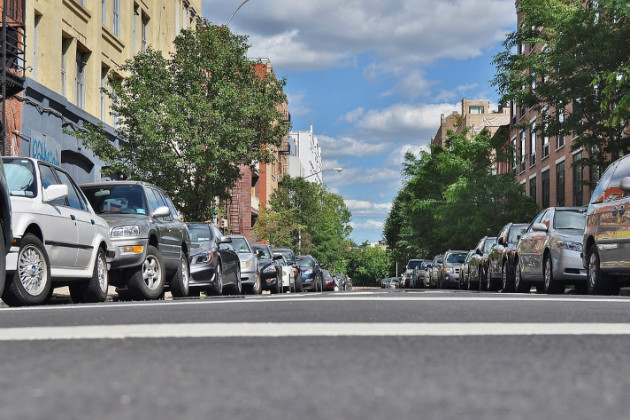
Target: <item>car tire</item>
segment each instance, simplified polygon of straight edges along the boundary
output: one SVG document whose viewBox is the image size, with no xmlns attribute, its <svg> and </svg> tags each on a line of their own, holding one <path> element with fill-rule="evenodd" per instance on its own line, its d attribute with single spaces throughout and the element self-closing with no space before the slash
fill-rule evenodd
<svg viewBox="0 0 630 420">
<path fill-rule="evenodd" d="M 301 273 L 300 272 L 299 278 L 295 280 L 296 292 L 299 293 L 303 292 L 303 286 L 301 277 Z"/>
<path fill-rule="evenodd" d="M 4 230 L 1 222 L 0 225 L 0 297 L 4 290 L 5 285 L 6 281 L 6 248 L 4 240 Z"/>
<path fill-rule="evenodd" d="M 488 290 L 486 289 L 487 283 L 486 284 L 487 272 L 489 270 L 484 270 L 484 267 L 479 266 L 478 271 L 478 290 L 480 291 L 484 291 Z"/>
<path fill-rule="evenodd" d="M 17 306 L 34 305 L 43 303 L 46 299 L 52 286 L 52 281 L 50 273 L 50 264 L 48 255 L 40 239 L 32 234 L 27 234 L 22 238 L 17 258 L 18 264 L 13 276 L 7 283 L 2 295 L 4 302 L 10 306 Z"/>
<path fill-rule="evenodd" d="M 529 293 L 531 286 L 528 282 L 522 279 L 522 275 L 520 261 L 516 261 L 515 276 L 515 291 L 518 293 Z"/>
<path fill-rule="evenodd" d="M 75 281 L 69 285 L 70 294 L 71 298 L 74 303 L 93 303 L 104 302 L 108 296 L 109 280 L 105 251 L 99 247 L 94 265 L 93 276 L 86 281 Z"/>
<path fill-rule="evenodd" d="M 236 281 L 231 290 L 231 294 L 234 295 L 242 295 L 243 293 L 243 288 L 240 270 L 240 267 L 237 267 L 236 276 Z"/>
<path fill-rule="evenodd" d="M 219 296 L 223 295 L 223 279 L 222 266 L 220 262 L 219 262 L 215 270 L 215 280 L 214 285 L 209 288 L 208 292 L 213 295 L 217 295 Z"/>
<path fill-rule="evenodd" d="M 501 289 L 503 293 L 510 293 L 514 291 L 514 281 L 513 277 L 509 272 L 509 264 L 505 261 L 502 266 L 502 289 Z"/>
<path fill-rule="evenodd" d="M 587 259 L 587 285 L 589 294 L 600 295 L 612 294 L 613 290 L 612 280 L 609 275 L 601 270 L 600 264 L 600 260 L 596 245 L 592 244 L 588 250 Z"/>
<path fill-rule="evenodd" d="M 173 297 L 183 297 L 188 296 L 189 290 L 190 270 L 187 255 L 182 251 L 180 251 L 180 262 L 178 268 L 176 272 L 171 279 L 169 284 L 169 288 Z"/>
<path fill-rule="evenodd" d="M 127 282 L 128 287 L 135 299 L 144 300 L 156 300 L 160 298 L 164 292 L 165 280 L 165 275 L 163 258 L 159 250 L 152 245 L 148 245 L 145 259 L 141 266 L 132 272 Z"/>
<path fill-rule="evenodd" d="M 551 257 L 548 253 L 544 259 L 543 265 L 544 275 L 544 292 L 548 294 L 559 294 L 564 293 L 565 288 L 564 284 L 560 283 L 553 278 L 553 269 Z"/>
<path fill-rule="evenodd" d="M 261 294 L 262 290 L 262 288 L 260 274 L 257 272 L 256 274 L 254 283 L 252 287 L 252 293 L 256 295 L 257 295 Z"/>
<path fill-rule="evenodd" d="M 491 271 L 489 270 L 487 270 L 486 277 L 486 289 L 489 291 L 496 291 L 495 287 L 495 283 L 492 278 L 491 275 Z"/>
</svg>

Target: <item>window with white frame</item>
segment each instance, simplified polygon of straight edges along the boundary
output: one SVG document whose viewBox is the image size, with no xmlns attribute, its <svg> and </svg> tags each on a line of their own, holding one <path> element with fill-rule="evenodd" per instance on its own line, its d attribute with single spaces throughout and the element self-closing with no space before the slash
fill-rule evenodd
<svg viewBox="0 0 630 420">
<path fill-rule="evenodd" d="M 102 25 L 105 26 L 106 26 L 107 22 L 107 5 L 106 0 L 101 0 L 102 4 Z"/>
<path fill-rule="evenodd" d="M 67 96 L 67 86 L 66 82 L 67 78 L 67 66 L 68 54 L 69 48 L 72 43 L 72 39 L 63 37 L 62 40 L 62 46 L 61 69 L 61 93 L 63 96 Z"/>
<path fill-rule="evenodd" d="M 100 91 L 101 113 L 101 121 L 106 122 L 107 107 L 106 98 L 107 96 L 105 91 L 107 84 L 107 80 L 108 68 L 105 66 L 101 66 L 101 78 L 100 85 L 101 89 Z"/>
<path fill-rule="evenodd" d="M 75 84 L 75 105 L 80 108 L 84 108 L 85 104 L 85 96 L 86 70 L 88 55 L 84 52 L 77 48 L 76 53 L 76 61 Z"/>
<path fill-rule="evenodd" d="M 520 170 L 522 173 L 525 169 L 526 161 L 526 133 L 523 129 L 520 133 Z"/>
<path fill-rule="evenodd" d="M 530 125 L 530 165 L 532 166 L 536 164 L 536 144 L 537 140 L 536 135 L 536 124 L 537 123 L 533 122 Z"/>
<path fill-rule="evenodd" d="M 565 116 L 565 112 L 564 107 L 559 107 L 557 111 L 557 116 L 559 128 L 559 131 L 557 137 L 557 143 L 556 148 L 560 148 L 564 146 L 565 144 L 565 137 L 563 133 L 564 128 Z"/>
<path fill-rule="evenodd" d="M 112 0 L 112 30 L 114 34 L 115 35 L 119 37 L 120 37 L 120 0 Z"/>
<path fill-rule="evenodd" d="M 146 14 L 142 13 L 142 18 L 141 39 L 141 49 L 142 53 L 147 51 L 148 43 L 148 32 L 149 18 Z"/>
<path fill-rule="evenodd" d="M 33 79 L 36 80 L 38 79 L 38 69 L 39 37 L 39 26 L 41 21 L 42 15 L 36 13 L 34 17 L 33 41 Z"/>
<path fill-rule="evenodd" d="M 485 113 L 484 112 L 484 106 L 476 105 L 473 105 L 469 106 L 469 114 L 476 114 L 476 115 Z"/>
</svg>

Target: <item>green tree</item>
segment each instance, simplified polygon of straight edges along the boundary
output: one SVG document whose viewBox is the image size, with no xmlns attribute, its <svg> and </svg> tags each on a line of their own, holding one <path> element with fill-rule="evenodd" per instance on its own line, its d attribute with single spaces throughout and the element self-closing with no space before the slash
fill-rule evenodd
<svg viewBox="0 0 630 420">
<path fill-rule="evenodd" d="M 587 154 L 578 164 L 589 166 L 595 173 L 606 167 L 609 162 L 627 153 L 630 149 L 630 141 L 626 132 L 630 119 L 630 88 L 628 61 L 630 54 L 630 27 L 627 14 L 627 5 L 620 1 L 590 2 L 586 8 L 583 0 L 522 0 L 517 3 L 522 19 L 516 31 L 508 35 L 504 43 L 504 50 L 495 56 L 494 60 L 497 70 L 493 83 L 499 91 L 503 104 L 512 101 L 535 110 L 542 118 L 536 129 L 544 136 L 576 136 L 571 146 L 574 151 L 583 147 Z"/>
<path fill-rule="evenodd" d="M 492 173 L 493 157 L 491 140 L 485 131 L 468 140 L 465 135 L 450 135 L 445 148 L 433 147 L 430 153 L 423 151 L 419 157 L 407 154 L 403 172 L 405 181 L 395 200 L 385 224 L 384 236 L 392 251 L 392 255 L 402 266 L 411 258 L 429 258 L 448 249 L 471 249 L 481 237 L 496 234 L 505 223 L 531 220 L 537 211 L 537 205 L 533 199 L 522 194 L 522 188 L 510 174 L 496 175 Z"/>
<path fill-rule="evenodd" d="M 377 286 L 382 279 L 390 276 L 392 269 L 392 264 L 387 251 L 379 247 L 371 247 L 364 244 L 362 246 L 353 248 L 348 254 L 346 273 L 352 278 L 352 282 L 354 286 Z"/>
<path fill-rule="evenodd" d="M 288 246 L 302 254 L 312 254 L 324 266 L 340 272 L 343 267 L 343 256 L 349 245 L 348 237 L 351 232 L 350 222 L 351 214 L 341 197 L 328 191 L 324 186 L 306 181 L 302 178 L 295 178 L 286 175 L 281 181 L 278 189 L 274 191 L 270 199 L 271 208 L 261 215 L 254 229 L 258 236 L 267 240 L 274 246 Z M 280 229 L 279 224 L 283 225 Z"/>
<path fill-rule="evenodd" d="M 115 172 L 129 178 L 151 182 L 166 190 L 180 207 L 185 218 L 189 220 L 208 220 L 215 212 L 215 197 L 228 198 L 230 189 L 240 177 L 239 166 L 271 161 L 270 145 L 279 145 L 290 128 L 285 124 L 279 124 L 283 117 L 278 106 L 287 100 L 283 91 L 285 80 L 279 80 L 271 73 L 257 71 L 256 63 L 247 59 L 247 37 L 234 34 L 226 26 L 216 26 L 205 20 L 199 20 L 194 28 L 183 31 L 174 41 L 175 51 L 168 59 L 161 52 L 149 49 L 123 64 L 119 70 L 126 77 L 119 79 L 111 72 L 108 78 L 110 88 L 104 92 L 113 100 L 112 112 L 119 118 L 116 129 L 119 142 L 115 143 L 108 139 L 102 127 L 88 126 L 86 131 L 78 131 L 73 133 Z"/>
</svg>

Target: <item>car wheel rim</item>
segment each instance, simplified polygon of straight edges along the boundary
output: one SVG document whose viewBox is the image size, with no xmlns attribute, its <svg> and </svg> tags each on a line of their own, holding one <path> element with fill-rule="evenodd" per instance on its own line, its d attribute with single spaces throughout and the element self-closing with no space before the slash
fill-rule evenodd
<svg viewBox="0 0 630 420">
<path fill-rule="evenodd" d="M 590 287 L 592 288 L 596 285 L 597 277 L 598 263 L 596 254 L 593 252 L 590 256 L 589 260 L 588 269 L 588 279 Z"/>
<path fill-rule="evenodd" d="M 548 290 L 551 284 L 551 263 L 549 258 L 548 257 L 545 261 L 545 270 L 544 274 L 545 280 L 545 286 Z"/>
<path fill-rule="evenodd" d="M 156 258 L 150 256 L 146 258 L 146 259 L 143 265 L 143 279 L 147 287 L 151 290 L 155 290 L 159 287 L 161 275 L 161 269 L 158 262 Z"/>
<path fill-rule="evenodd" d="M 32 296 L 37 296 L 42 293 L 45 287 L 47 279 L 47 266 L 42 254 L 36 247 L 30 246 L 24 248 L 20 254 L 18 270 L 19 270 L 19 279 L 26 292 Z"/>
<path fill-rule="evenodd" d="M 223 282 L 222 279 L 222 269 L 220 265 L 217 265 L 217 291 L 220 293 L 222 293 Z"/>
<path fill-rule="evenodd" d="M 521 280 L 520 263 L 517 263 L 515 275 L 515 286 L 518 290 L 520 287 Z"/>
<path fill-rule="evenodd" d="M 186 256 L 182 256 L 180 261 L 181 261 L 182 283 L 184 290 L 187 295 L 189 288 L 189 271 L 187 261 L 185 257 Z"/>
<path fill-rule="evenodd" d="M 502 268 L 502 287 L 504 290 L 507 289 L 507 273 L 505 265 L 505 263 Z"/>
<path fill-rule="evenodd" d="M 101 254 L 97 259 L 97 273 L 99 285 L 101 291 L 106 293 L 108 288 L 108 275 L 105 258 Z"/>
</svg>

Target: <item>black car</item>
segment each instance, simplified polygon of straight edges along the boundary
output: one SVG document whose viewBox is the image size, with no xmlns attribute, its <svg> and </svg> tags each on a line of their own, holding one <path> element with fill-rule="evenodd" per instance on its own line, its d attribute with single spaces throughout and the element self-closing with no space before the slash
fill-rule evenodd
<svg viewBox="0 0 630 420">
<path fill-rule="evenodd" d="M 298 257 L 297 262 L 301 269 L 302 286 L 304 290 L 310 290 L 315 292 L 323 290 L 322 273 L 321 267 L 316 259 L 309 255 Z"/>
<path fill-rule="evenodd" d="M 189 223 L 188 227 L 191 241 L 190 262 L 189 296 L 198 296 L 202 290 L 215 295 L 222 295 L 227 287 L 234 294 L 242 294 L 242 285 L 240 271 L 240 262 L 239 257 L 230 244 L 232 240 L 224 236 L 218 228 L 212 223 Z"/>
<path fill-rule="evenodd" d="M 500 289 L 504 292 L 511 292 L 515 291 L 515 270 L 516 266 L 515 257 L 516 247 L 521 236 L 528 228 L 529 223 L 507 223 L 501 230 L 497 236 L 497 240 L 488 254 L 488 267 L 486 281 L 480 281 L 479 286 L 479 290 L 491 290 L 495 291 Z"/>
<path fill-rule="evenodd" d="M 110 284 L 116 286 L 120 299 L 157 299 L 162 296 L 166 287 L 176 297 L 187 296 L 189 288 L 189 262 L 190 240 L 187 226 L 180 218 L 178 212 L 166 192 L 151 184 L 138 181 L 108 181 L 80 185 L 96 213 L 108 222 L 112 242 L 116 249 L 116 255 L 111 263 L 110 276 Z"/>
<path fill-rule="evenodd" d="M 260 276 L 262 289 L 269 290 L 273 293 L 281 293 L 283 289 L 282 280 L 282 271 L 281 266 L 277 263 L 276 258 L 282 258 L 282 256 L 274 256 L 269 246 L 265 244 L 255 244 L 251 246 L 258 259 Z"/>
<path fill-rule="evenodd" d="M 0 158 L 0 296 L 4 290 L 6 271 L 6 256 L 11 246 L 12 240 L 11 207 L 9 191 L 4 171 L 2 160 Z"/>
</svg>

